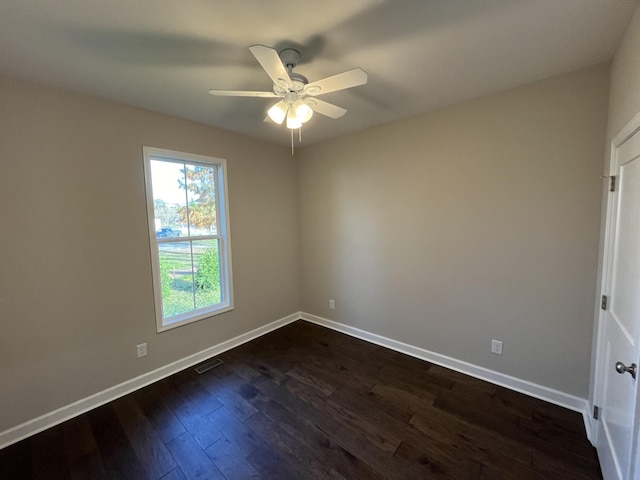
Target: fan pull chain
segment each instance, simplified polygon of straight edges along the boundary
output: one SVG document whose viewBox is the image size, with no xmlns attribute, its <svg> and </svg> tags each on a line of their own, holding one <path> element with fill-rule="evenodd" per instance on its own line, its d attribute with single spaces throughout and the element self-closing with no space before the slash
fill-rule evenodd
<svg viewBox="0 0 640 480">
<path fill-rule="evenodd" d="M 294 154 L 294 144 L 293 129 L 290 129 L 291 135 L 291 151 L 292 157 Z"/>
<path fill-rule="evenodd" d="M 301 134 L 302 127 L 301 126 L 298 130 L 299 134 L 299 143 L 303 142 L 302 141 Z"/>
</svg>

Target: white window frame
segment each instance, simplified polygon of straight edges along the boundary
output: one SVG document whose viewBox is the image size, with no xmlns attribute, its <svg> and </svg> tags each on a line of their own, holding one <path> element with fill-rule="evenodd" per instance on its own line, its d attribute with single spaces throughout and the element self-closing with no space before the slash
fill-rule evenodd
<svg viewBox="0 0 640 480">
<path fill-rule="evenodd" d="M 143 146 L 144 168 L 147 203 L 147 213 L 152 270 L 154 300 L 157 331 L 158 333 L 233 310 L 233 289 L 231 259 L 231 247 L 229 222 L 226 160 L 218 158 L 163 149 L 153 147 Z M 163 315 L 163 309 L 159 254 L 159 244 L 177 241 L 175 238 L 163 239 L 156 238 L 156 232 L 153 189 L 151 166 L 151 160 L 157 160 L 182 164 L 208 166 L 216 166 L 217 174 L 215 182 L 217 231 L 214 235 L 179 237 L 182 242 L 212 239 L 219 239 L 220 286 L 221 303 L 212 306 L 193 310 L 165 319 Z"/>
</svg>

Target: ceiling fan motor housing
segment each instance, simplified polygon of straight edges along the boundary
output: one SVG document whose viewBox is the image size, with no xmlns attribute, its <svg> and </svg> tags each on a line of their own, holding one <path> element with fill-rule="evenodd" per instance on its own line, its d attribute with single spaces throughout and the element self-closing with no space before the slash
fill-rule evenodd
<svg viewBox="0 0 640 480">
<path fill-rule="evenodd" d="M 292 71 L 297 65 L 300 59 L 300 53 L 294 49 L 288 48 L 280 51 L 279 56 L 283 64 L 286 68 L 291 82 L 291 86 L 284 86 L 289 82 L 283 81 L 281 84 L 275 83 L 273 88 L 275 93 L 279 95 L 284 95 L 289 92 L 301 93 L 305 86 L 309 83 L 307 78 L 302 75 Z"/>
<path fill-rule="evenodd" d="M 308 79 L 302 75 L 297 73 L 290 72 L 289 75 L 293 86 L 293 90 L 296 91 L 301 91 L 308 82 Z"/>
</svg>

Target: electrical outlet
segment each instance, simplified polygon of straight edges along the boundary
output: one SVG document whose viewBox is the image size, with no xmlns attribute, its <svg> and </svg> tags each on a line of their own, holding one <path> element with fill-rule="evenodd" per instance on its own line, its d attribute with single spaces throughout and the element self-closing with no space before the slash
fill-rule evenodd
<svg viewBox="0 0 640 480">
<path fill-rule="evenodd" d="M 493 339 L 491 345 L 491 352 L 498 355 L 502 355 L 503 351 L 503 342 L 498 340 Z"/>
<path fill-rule="evenodd" d="M 335 309 L 335 301 L 332 299 L 330 299 L 329 302 L 329 308 L 331 309 Z"/>
<path fill-rule="evenodd" d="M 139 358 L 143 357 L 147 355 L 147 343 L 143 343 L 136 346 L 137 352 L 137 357 Z"/>
</svg>

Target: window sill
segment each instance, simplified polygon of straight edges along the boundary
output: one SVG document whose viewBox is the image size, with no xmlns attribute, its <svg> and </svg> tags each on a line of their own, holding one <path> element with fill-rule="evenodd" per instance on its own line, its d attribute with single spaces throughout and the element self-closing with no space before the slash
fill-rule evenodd
<svg viewBox="0 0 640 480">
<path fill-rule="evenodd" d="M 195 315 L 190 315 L 185 318 L 180 316 L 175 317 L 172 319 L 165 319 L 158 323 L 157 329 L 157 333 L 164 332 L 170 330 L 205 319 L 231 311 L 234 309 L 233 305 L 222 305 L 212 310 L 207 310 Z"/>
</svg>

